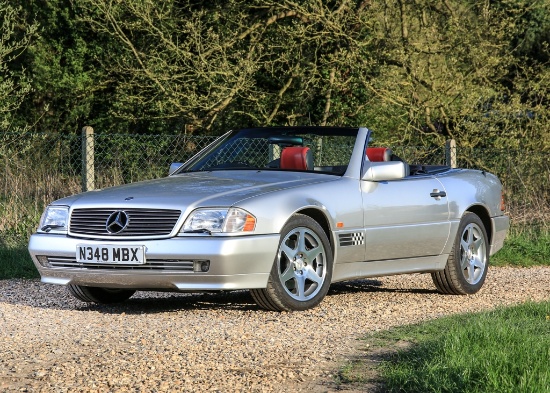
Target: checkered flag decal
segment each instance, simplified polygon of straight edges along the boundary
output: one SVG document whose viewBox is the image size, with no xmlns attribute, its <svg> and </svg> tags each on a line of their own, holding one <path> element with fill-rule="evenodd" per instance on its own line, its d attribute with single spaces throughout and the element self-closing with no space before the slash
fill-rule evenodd
<svg viewBox="0 0 550 393">
<path fill-rule="evenodd" d="M 354 232 L 350 233 L 340 234 L 339 237 L 340 246 L 342 247 L 349 246 L 356 246 L 364 244 L 364 233 L 360 232 Z"/>
</svg>

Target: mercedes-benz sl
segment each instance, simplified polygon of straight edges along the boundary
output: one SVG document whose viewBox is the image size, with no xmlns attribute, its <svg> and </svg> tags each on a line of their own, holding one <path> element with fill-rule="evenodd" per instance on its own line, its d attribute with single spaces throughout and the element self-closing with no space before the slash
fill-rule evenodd
<svg viewBox="0 0 550 393">
<path fill-rule="evenodd" d="M 430 273 L 438 292 L 449 294 L 473 294 L 481 288 L 486 277 L 490 256 L 501 248 L 509 225 L 509 218 L 504 212 L 501 183 L 496 176 L 484 171 L 407 163 L 388 148 L 371 145 L 371 131 L 365 128 L 318 127 L 275 127 L 236 130 L 228 132 L 183 164 L 173 164 L 167 177 L 88 192 L 54 201 L 46 208 L 36 232 L 31 237 L 28 249 L 44 283 L 66 285 L 71 294 L 85 302 L 108 303 L 125 301 L 138 290 L 195 291 L 249 290 L 259 306 L 272 310 L 304 310 L 319 305 L 332 282 L 370 277 L 410 273 Z"/>
</svg>

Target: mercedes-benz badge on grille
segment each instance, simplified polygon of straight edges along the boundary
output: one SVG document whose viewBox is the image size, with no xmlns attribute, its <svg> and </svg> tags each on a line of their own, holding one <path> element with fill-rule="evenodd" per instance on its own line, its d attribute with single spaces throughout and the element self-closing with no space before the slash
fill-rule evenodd
<svg viewBox="0 0 550 393">
<path fill-rule="evenodd" d="M 121 232 L 127 227 L 129 220 L 127 214 L 123 211 L 114 211 L 108 218 L 106 222 L 106 228 L 108 232 L 112 234 L 116 234 Z"/>
</svg>

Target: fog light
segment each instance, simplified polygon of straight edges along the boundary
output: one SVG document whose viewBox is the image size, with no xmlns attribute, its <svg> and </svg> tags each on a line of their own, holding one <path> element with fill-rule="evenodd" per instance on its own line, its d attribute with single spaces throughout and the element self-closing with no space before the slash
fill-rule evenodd
<svg viewBox="0 0 550 393">
<path fill-rule="evenodd" d="M 36 257 L 41 266 L 46 267 L 50 267 L 50 264 L 47 256 L 41 255 L 36 256 Z"/>
<path fill-rule="evenodd" d="M 200 261 L 194 261 L 194 271 L 197 272 L 208 272 L 210 267 L 210 261 L 204 260 Z"/>
</svg>

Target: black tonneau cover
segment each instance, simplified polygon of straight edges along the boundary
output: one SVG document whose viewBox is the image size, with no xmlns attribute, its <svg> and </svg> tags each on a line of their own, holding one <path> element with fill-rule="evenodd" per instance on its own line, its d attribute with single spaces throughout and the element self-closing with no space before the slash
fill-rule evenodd
<svg viewBox="0 0 550 393">
<path fill-rule="evenodd" d="M 451 169 L 451 167 L 446 165 L 419 165 L 411 164 L 413 165 L 409 165 L 410 169 L 410 175 L 412 176 L 414 175 L 433 174 L 441 173 L 447 171 Z"/>
</svg>

